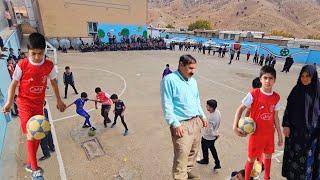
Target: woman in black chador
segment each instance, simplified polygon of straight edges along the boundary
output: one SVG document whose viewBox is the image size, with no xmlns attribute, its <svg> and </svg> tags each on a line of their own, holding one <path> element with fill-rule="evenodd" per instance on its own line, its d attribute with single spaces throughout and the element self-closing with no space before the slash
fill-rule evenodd
<svg viewBox="0 0 320 180">
<path fill-rule="evenodd" d="M 299 76 L 298 81 L 294 88 L 292 90 L 287 100 L 287 106 L 284 114 L 282 126 L 284 127 L 283 132 L 286 137 L 285 142 L 283 162 L 282 171 L 282 175 L 289 180 L 320 180 L 320 137 L 320 124 L 319 120 L 320 112 L 319 106 L 320 86 L 317 72 L 314 66 L 310 65 L 305 65 L 302 69 Z"/>
</svg>

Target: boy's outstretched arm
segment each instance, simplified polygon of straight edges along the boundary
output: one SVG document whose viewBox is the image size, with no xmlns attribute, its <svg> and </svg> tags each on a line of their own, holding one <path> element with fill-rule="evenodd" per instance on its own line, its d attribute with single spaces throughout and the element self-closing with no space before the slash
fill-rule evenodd
<svg viewBox="0 0 320 180">
<path fill-rule="evenodd" d="M 237 109 L 235 115 L 233 126 L 233 129 L 236 134 L 241 137 L 245 137 L 246 136 L 238 127 L 238 123 L 242 115 L 242 114 L 246 108 L 247 107 L 243 104 L 241 104 Z"/>
<path fill-rule="evenodd" d="M 278 136 L 278 146 L 282 146 L 283 144 L 283 139 L 281 130 L 280 123 L 278 115 L 278 111 L 275 111 L 275 126 Z"/>
<path fill-rule="evenodd" d="M 6 102 L 4 106 L 3 107 L 2 111 L 5 113 L 11 112 L 10 111 L 14 101 L 15 91 L 19 82 L 15 80 L 12 80 L 12 81 L 9 87 L 8 92 L 8 97 Z"/>
<path fill-rule="evenodd" d="M 50 82 L 51 80 L 51 84 L 53 88 L 54 93 L 56 97 L 57 103 L 57 108 L 58 108 L 60 112 L 64 112 L 65 108 L 66 110 L 66 106 L 65 104 L 62 100 L 60 96 L 60 95 L 57 83 L 57 79 L 51 79 Z"/>
<path fill-rule="evenodd" d="M 67 106 L 66 105 L 66 109 L 73 105 L 74 103 L 75 102 L 72 103 Z"/>
</svg>

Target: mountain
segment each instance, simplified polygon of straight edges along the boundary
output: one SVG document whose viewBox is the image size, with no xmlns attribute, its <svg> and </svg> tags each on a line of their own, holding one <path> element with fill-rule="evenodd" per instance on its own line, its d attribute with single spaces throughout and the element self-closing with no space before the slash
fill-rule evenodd
<svg viewBox="0 0 320 180">
<path fill-rule="evenodd" d="M 170 23 L 175 27 L 188 27 L 189 24 L 197 20 L 201 19 L 210 21 L 213 25 L 213 29 L 226 30 L 240 30 L 263 31 L 268 34 L 273 30 L 282 30 L 292 34 L 296 37 L 304 38 L 308 35 L 320 35 L 320 0 L 148 0 L 148 23 L 157 26 L 158 24 L 163 27 Z"/>
</svg>

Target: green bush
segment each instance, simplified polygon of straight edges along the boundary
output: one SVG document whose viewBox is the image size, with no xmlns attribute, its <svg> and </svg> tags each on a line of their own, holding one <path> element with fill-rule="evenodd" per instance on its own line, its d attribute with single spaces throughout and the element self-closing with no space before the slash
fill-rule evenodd
<svg viewBox="0 0 320 180">
<path fill-rule="evenodd" d="M 197 29 L 209 30 L 212 29 L 211 23 L 209 21 L 205 20 L 197 20 L 197 21 L 190 24 L 189 23 L 188 30 L 191 31 Z"/>
<path fill-rule="evenodd" d="M 320 40 L 320 34 L 318 35 L 308 35 L 307 38 L 310 39 Z"/>
<path fill-rule="evenodd" d="M 168 28 L 176 28 L 171 24 L 169 24 L 165 27 Z"/>
<path fill-rule="evenodd" d="M 289 38 L 293 38 L 294 36 L 291 34 L 282 30 L 272 30 L 271 33 L 271 35 L 276 36 L 281 36 Z"/>
</svg>

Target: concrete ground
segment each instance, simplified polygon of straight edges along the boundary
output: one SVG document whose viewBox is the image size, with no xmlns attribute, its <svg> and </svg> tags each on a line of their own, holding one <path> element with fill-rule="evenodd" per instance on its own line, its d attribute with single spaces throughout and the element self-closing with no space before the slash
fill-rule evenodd
<svg viewBox="0 0 320 180">
<path fill-rule="evenodd" d="M 251 88 L 251 81 L 258 75 L 260 67 L 244 60 L 234 61 L 232 65 L 228 65 L 227 57 L 223 59 L 210 55 L 205 55 L 193 52 L 167 51 L 138 51 L 134 52 L 117 52 L 77 53 L 59 54 L 59 81 L 61 97 L 64 91 L 62 80 L 62 74 L 65 66 L 70 66 L 75 78 L 76 87 L 80 93 L 86 91 L 91 99 L 95 97 L 94 89 L 98 86 L 110 94 L 117 93 L 127 106 L 125 117 L 129 130 L 129 135 L 125 137 L 121 135 L 124 129 L 119 118 L 116 128 L 103 128 L 99 109 L 94 111 L 94 102 L 87 102 L 85 108 L 90 110 L 91 121 L 97 128 L 97 138 L 101 145 L 105 154 L 89 161 L 85 152 L 81 146 L 81 142 L 88 140 L 86 133 L 81 127 L 84 119 L 75 115 L 75 106 L 70 107 L 63 113 L 58 112 L 55 107 L 55 101 L 51 91 L 48 91 L 47 100 L 50 107 L 54 129 L 58 142 L 57 150 L 50 159 L 39 163 L 45 170 L 45 178 L 49 180 L 55 180 L 66 175 L 66 179 L 82 180 L 93 179 L 152 179 L 167 180 L 171 179 L 171 171 L 173 155 L 173 150 L 169 128 L 163 118 L 160 101 L 159 86 L 163 69 L 168 62 L 172 69 L 176 69 L 180 55 L 190 52 L 198 61 L 198 67 L 195 77 L 198 83 L 203 109 L 207 99 L 215 98 L 218 102 L 218 107 L 222 115 L 222 122 L 219 130 L 221 137 L 216 143 L 217 150 L 221 161 L 222 169 L 215 175 L 212 170 L 214 164 L 211 156 L 209 165 L 197 165 L 196 169 L 201 175 L 201 179 L 213 179 L 223 180 L 227 179 L 232 171 L 243 168 L 246 158 L 247 139 L 238 137 L 232 132 L 232 125 L 235 111 L 242 99 Z M 286 103 L 286 99 L 291 89 L 295 85 L 301 65 L 294 65 L 289 74 L 281 73 L 283 63 L 278 63 L 276 67 L 278 74 L 275 89 L 281 96 L 282 109 L 279 116 L 281 120 Z M 29 174 L 23 171 L 23 162 L 25 158 L 23 138 L 21 138 L 18 166 L 18 179 L 29 178 Z M 281 153 L 277 152 L 278 159 L 272 159 L 272 179 L 281 180 Z M 79 96 L 74 94 L 72 88 L 69 87 L 68 99 L 64 100 L 65 104 L 70 104 Z M 43 156 L 39 148 L 38 157 Z M 281 151 L 281 146 L 276 149 Z M 113 120 L 112 111 L 110 116 Z M 57 160 L 61 157 L 62 161 Z"/>
</svg>

